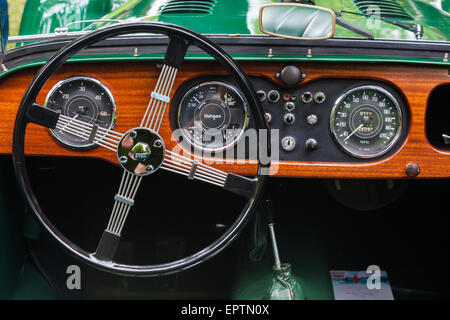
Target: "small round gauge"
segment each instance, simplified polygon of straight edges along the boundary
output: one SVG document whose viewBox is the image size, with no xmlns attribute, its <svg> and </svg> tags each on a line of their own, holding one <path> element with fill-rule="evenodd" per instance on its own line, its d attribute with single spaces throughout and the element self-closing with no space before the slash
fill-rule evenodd
<svg viewBox="0 0 450 320">
<path fill-rule="evenodd" d="M 402 112 L 396 99 L 384 88 L 377 86 L 361 86 L 353 89 L 343 94 L 337 101 L 332 110 L 330 118 L 330 125 L 331 131 L 339 145 L 348 153 L 353 156 L 363 158 L 371 158 L 379 156 L 387 152 L 393 145 L 399 137 L 402 125 Z"/>
<path fill-rule="evenodd" d="M 111 129 L 114 125 L 116 117 L 116 106 L 113 95 L 107 87 L 99 81 L 90 77 L 80 76 L 74 76 L 61 81 L 54 86 L 48 94 L 45 102 L 45 106 L 58 112 L 68 117 L 104 128 Z M 57 129 L 50 129 L 51 134 L 60 142 L 65 146 L 76 149 L 89 149 L 96 146 L 94 143 L 89 142 L 82 138 L 65 131 Z"/>
<path fill-rule="evenodd" d="M 188 90 L 181 100 L 177 115 L 179 128 L 181 128 L 183 137 L 193 146 L 207 151 L 220 151 L 230 147 L 236 143 L 242 135 L 248 124 L 248 112 L 245 100 L 239 91 L 231 85 L 221 82 L 214 81 L 200 84 Z"/>
</svg>

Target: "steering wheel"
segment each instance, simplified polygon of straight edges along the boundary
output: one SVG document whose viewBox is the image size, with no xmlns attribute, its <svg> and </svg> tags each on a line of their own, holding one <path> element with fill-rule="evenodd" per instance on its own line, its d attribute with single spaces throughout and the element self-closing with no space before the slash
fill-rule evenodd
<svg viewBox="0 0 450 320">
<path fill-rule="evenodd" d="M 191 158 L 182 156 L 166 149 L 164 141 L 158 133 L 169 102 L 172 87 L 178 70 L 181 66 L 186 52 L 190 45 L 195 45 L 211 56 L 228 71 L 245 98 L 257 129 L 265 129 L 269 136 L 263 110 L 250 81 L 241 69 L 225 51 L 208 39 L 186 28 L 166 23 L 148 22 L 119 23 L 118 24 L 102 28 L 79 38 L 63 48 L 50 59 L 38 72 L 25 93 L 17 113 L 13 136 L 13 161 L 19 185 L 32 211 L 43 226 L 69 253 L 96 268 L 112 273 L 131 276 L 159 276 L 185 270 L 209 259 L 229 245 L 242 231 L 255 209 L 260 197 L 265 180 L 264 170 L 268 170 L 270 163 L 263 163 L 258 156 L 258 171 L 256 176 L 252 178 L 222 171 Z M 48 79 L 61 65 L 78 52 L 100 41 L 122 35 L 136 33 L 166 34 L 169 40 L 160 75 L 141 123 L 123 134 L 71 118 L 37 104 L 36 99 L 40 91 Z M 27 173 L 24 151 L 26 128 L 30 122 L 53 129 L 62 129 L 117 153 L 118 162 L 123 168 L 123 173 L 107 226 L 100 238 L 96 251 L 89 252 L 77 246 L 62 234 L 51 222 L 44 213 L 31 187 Z M 230 227 L 216 240 L 200 251 L 179 260 L 161 264 L 147 265 L 133 265 L 117 263 L 114 259 L 124 224 L 129 213 L 134 204 L 134 199 L 143 178 L 150 175 L 161 168 L 212 184 L 246 198 L 247 203 Z M 270 154 L 270 139 L 265 139 L 267 142 L 263 148 L 267 148 L 266 154 Z"/>
</svg>

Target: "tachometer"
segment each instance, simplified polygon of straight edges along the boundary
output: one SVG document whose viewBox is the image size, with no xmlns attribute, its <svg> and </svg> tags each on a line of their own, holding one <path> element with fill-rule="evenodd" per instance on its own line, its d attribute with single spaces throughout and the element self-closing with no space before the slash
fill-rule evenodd
<svg viewBox="0 0 450 320">
<path fill-rule="evenodd" d="M 73 121 L 81 121 L 91 124 L 95 124 L 102 128 L 111 129 L 114 125 L 116 114 L 116 106 L 114 98 L 111 92 L 104 84 L 97 80 L 90 77 L 82 76 L 74 76 L 61 81 L 53 87 L 47 96 L 45 106 L 73 119 Z M 60 142 L 67 147 L 78 149 L 88 149 L 94 147 L 96 144 L 86 141 L 86 139 L 71 133 L 70 130 L 50 129 L 51 134 Z"/>
<path fill-rule="evenodd" d="M 248 124 L 248 114 L 247 105 L 243 97 L 237 89 L 230 85 L 222 82 L 213 81 L 200 84 L 188 90 L 181 100 L 179 107 L 177 116 L 178 120 L 178 125 L 182 130 L 183 137 L 191 144 L 200 149 L 210 151 L 218 151 L 223 150 L 233 145 L 239 140 Z"/>
<path fill-rule="evenodd" d="M 331 112 L 330 121 L 330 128 L 338 144 L 348 153 L 354 156 L 362 158 L 372 158 L 382 155 L 390 149 L 399 137 L 402 125 L 402 115 L 401 110 L 397 101 L 386 89 L 378 86 L 363 86 L 352 89 L 341 96 L 337 101 Z"/>
</svg>

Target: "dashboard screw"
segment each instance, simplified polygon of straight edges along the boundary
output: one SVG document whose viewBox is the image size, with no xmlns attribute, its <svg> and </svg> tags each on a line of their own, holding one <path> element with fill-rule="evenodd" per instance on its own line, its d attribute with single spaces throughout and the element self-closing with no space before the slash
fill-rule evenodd
<svg viewBox="0 0 450 320">
<path fill-rule="evenodd" d="M 159 139 L 154 142 L 154 147 L 160 148 L 162 145 L 161 139 L 160 141 Z"/>
<path fill-rule="evenodd" d="M 408 163 L 406 166 L 405 170 L 407 175 L 410 177 L 415 177 L 419 175 L 420 171 L 420 169 L 418 165 L 414 163 Z"/>
<path fill-rule="evenodd" d="M 147 165 L 149 166 L 145 166 L 147 167 L 145 168 L 147 172 L 150 172 L 154 170 L 154 167 L 151 165 Z"/>
<path fill-rule="evenodd" d="M 130 137 L 134 139 L 135 138 L 137 137 L 137 132 L 135 131 L 131 131 L 129 135 L 130 135 Z"/>
<path fill-rule="evenodd" d="M 128 160 L 129 159 L 125 156 L 121 156 L 119 159 L 119 162 L 122 164 L 126 164 Z"/>
</svg>

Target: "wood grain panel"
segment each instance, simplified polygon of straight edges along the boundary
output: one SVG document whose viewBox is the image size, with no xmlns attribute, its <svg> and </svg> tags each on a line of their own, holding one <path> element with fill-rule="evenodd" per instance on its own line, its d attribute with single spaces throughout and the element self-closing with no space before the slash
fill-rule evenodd
<svg viewBox="0 0 450 320">
<path fill-rule="evenodd" d="M 449 69 L 445 67 L 433 66 L 390 64 L 366 64 L 302 63 L 297 65 L 308 75 L 304 83 L 320 78 L 334 77 L 339 78 L 363 78 L 387 81 L 396 86 L 405 96 L 410 108 L 410 129 L 407 140 L 395 154 L 385 159 L 368 163 L 335 163 L 273 162 L 272 174 L 285 177 L 362 178 L 406 178 L 405 167 L 410 161 L 418 164 L 421 170 L 418 178 L 450 177 L 450 152 L 443 152 L 432 147 L 426 139 L 425 130 L 425 116 L 427 99 L 432 89 L 441 84 L 450 83 Z M 118 118 L 114 131 L 124 132 L 139 124 L 148 103 L 150 95 L 160 71 L 154 62 L 125 62 L 101 63 L 87 63 L 66 65 L 48 81 L 38 97 L 37 102 L 43 104 L 48 91 L 60 80 L 75 75 L 93 76 L 107 85 L 115 96 L 118 108 Z M 28 69 L 13 74 L 0 83 L 0 153 L 5 154 L 11 153 L 13 127 L 16 113 L 22 97 L 37 69 Z M 95 157 L 117 163 L 115 154 L 100 147 L 87 151 L 76 151 L 63 147 L 52 138 L 46 129 L 35 125 L 30 125 L 27 130 L 26 153 L 32 155 L 76 156 Z M 174 87 L 174 91 L 185 81 L 195 76 L 217 74 L 226 74 L 222 67 L 210 62 L 186 62 L 179 72 Z M 276 63 L 262 63 L 242 62 L 242 67 L 247 74 L 267 77 L 279 84 L 272 76 L 286 64 Z M 253 174 L 257 171 L 254 163 L 233 163 L 222 160 L 214 160 L 214 166 L 223 170 L 241 174 Z M 160 133 L 170 150 L 178 144 L 170 139 L 172 130 L 166 115 Z"/>
</svg>

